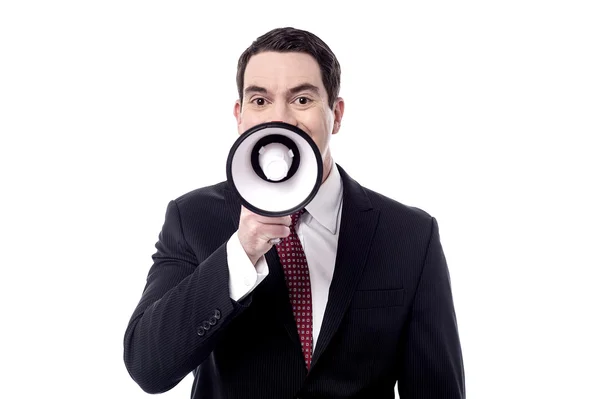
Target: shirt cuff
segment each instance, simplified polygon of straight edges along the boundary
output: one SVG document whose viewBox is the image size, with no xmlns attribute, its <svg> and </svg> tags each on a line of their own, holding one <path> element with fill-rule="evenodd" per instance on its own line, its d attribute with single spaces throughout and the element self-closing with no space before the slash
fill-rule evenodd
<svg viewBox="0 0 600 399">
<path fill-rule="evenodd" d="M 264 280 L 269 273 L 268 265 L 264 256 L 261 256 L 255 265 L 253 265 L 242 246 L 237 235 L 237 230 L 230 238 L 227 244 L 227 260 L 229 272 L 229 282 L 230 298 L 236 301 L 239 301 L 246 297 L 250 292 Z"/>
</svg>

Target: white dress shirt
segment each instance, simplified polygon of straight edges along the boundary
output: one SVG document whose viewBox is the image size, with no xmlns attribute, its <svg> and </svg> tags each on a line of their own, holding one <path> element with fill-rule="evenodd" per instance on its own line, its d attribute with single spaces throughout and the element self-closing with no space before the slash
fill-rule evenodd
<svg viewBox="0 0 600 399">
<path fill-rule="evenodd" d="M 310 276 L 313 313 L 313 349 L 316 344 L 322 324 L 330 287 L 333 275 L 337 251 L 342 205 L 342 197 L 343 191 L 341 178 L 337 166 L 333 163 L 330 174 L 320 187 L 315 197 L 305 208 L 307 212 L 302 215 L 297 224 L 296 230 L 306 256 Z M 264 254 L 253 267 L 251 262 L 238 239 L 236 230 L 227 243 L 227 256 L 228 260 L 230 297 L 237 301 L 242 299 L 261 283 L 268 274 L 269 270 Z"/>
</svg>

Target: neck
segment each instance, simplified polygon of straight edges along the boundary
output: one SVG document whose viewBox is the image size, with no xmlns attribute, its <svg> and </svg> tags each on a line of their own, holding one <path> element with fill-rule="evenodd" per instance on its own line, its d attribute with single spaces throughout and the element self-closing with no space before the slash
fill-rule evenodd
<svg viewBox="0 0 600 399">
<path fill-rule="evenodd" d="M 333 163 L 332 158 L 327 158 L 329 159 L 325 161 L 323 165 L 323 173 L 322 184 L 326 181 L 330 174 L 333 166 Z"/>
</svg>

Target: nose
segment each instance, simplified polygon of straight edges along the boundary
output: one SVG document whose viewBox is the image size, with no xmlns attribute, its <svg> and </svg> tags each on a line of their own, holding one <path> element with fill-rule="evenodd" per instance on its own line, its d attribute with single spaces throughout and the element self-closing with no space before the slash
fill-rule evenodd
<svg viewBox="0 0 600 399">
<path fill-rule="evenodd" d="M 297 126 L 297 121 L 293 111 L 289 108 L 287 104 L 280 103 L 273 107 L 273 112 L 270 119 L 274 122 L 284 122 L 292 125 Z"/>
</svg>

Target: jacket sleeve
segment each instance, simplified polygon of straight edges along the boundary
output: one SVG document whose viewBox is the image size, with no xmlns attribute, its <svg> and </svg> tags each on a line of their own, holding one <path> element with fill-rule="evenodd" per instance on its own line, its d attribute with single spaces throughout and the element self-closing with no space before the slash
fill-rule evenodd
<svg viewBox="0 0 600 399">
<path fill-rule="evenodd" d="M 451 291 L 450 276 L 440 241 L 437 221 L 432 217 L 431 232 L 427 251 L 413 303 L 410 320 L 402 342 L 400 354 L 400 371 L 398 379 L 398 393 L 402 399 L 465 399 L 465 386 L 463 362 L 456 318 Z"/>
<path fill-rule="evenodd" d="M 124 362 L 129 373 L 142 389 L 149 393 L 159 393 L 167 391 L 176 385 L 212 352 L 219 334 L 234 317 L 250 305 L 251 295 L 241 303 L 230 299 L 226 241 L 200 263 L 186 241 L 183 233 L 179 211 L 176 202 L 172 201 L 168 205 L 164 224 L 157 243 L 153 261 L 141 299 L 130 320 L 124 336 Z"/>
</svg>

